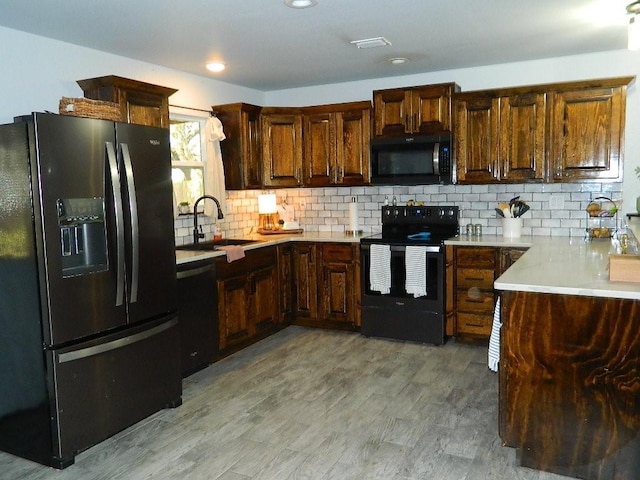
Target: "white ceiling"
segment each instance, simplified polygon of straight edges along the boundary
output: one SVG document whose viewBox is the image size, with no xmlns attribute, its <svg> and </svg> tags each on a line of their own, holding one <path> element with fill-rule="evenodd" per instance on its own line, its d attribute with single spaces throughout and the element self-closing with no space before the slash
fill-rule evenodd
<svg viewBox="0 0 640 480">
<path fill-rule="evenodd" d="M 300 10 L 289 9 L 282 0 L 1 0 L 0 5 L 0 26 L 23 31 L 264 91 L 394 76 L 627 48 L 625 6 L 632 0 L 320 0 L 316 7 Z M 380 36 L 387 38 L 392 46 L 358 50 L 350 41 Z M 228 68 L 221 75 L 205 71 L 205 62 L 223 60 Z M 410 63 L 393 67 L 386 61 L 392 57 L 409 57 Z"/>
</svg>

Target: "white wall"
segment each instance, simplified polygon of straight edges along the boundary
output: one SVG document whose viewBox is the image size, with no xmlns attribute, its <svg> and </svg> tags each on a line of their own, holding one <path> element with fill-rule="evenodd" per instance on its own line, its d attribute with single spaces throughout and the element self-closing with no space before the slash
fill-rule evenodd
<svg viewBox="0 0 640 480">
<path fill-rule="evenodd" d="M 0 27 L 0 64 L 2 68 L 0 83 L 0 123 L 12 123 L 13 117 L 36 111 L 58 111 L 58 103 L 61 97 L 82 97 L 83 93 L 75 80 L 109 75 L 116 75 L 177 89 L 176 93 L 170 97 L 170 104 L 206 109 L 216 104 L 242 101 L 262 105 L 265 99 L 264 92 L 237 86 L 200 76 L 188 74 L 163 67 L 25 33 Z"/>
</svg>

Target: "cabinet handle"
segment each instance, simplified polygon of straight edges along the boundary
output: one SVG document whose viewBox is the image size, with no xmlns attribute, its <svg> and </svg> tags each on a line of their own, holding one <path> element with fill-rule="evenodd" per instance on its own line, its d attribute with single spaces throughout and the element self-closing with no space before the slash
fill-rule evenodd
<svg viewBox="0 0 640 480">
<path fill-rule="evenodd" d="M 464 276 L 465 280 L 474 281 L 480 281 L 485 280 L 481 277 L 465 277 Z"/>
</svg>

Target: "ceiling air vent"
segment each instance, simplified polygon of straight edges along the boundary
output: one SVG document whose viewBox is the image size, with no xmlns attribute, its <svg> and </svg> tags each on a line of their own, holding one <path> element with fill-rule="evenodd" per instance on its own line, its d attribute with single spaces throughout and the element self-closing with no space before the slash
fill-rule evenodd
<svg viewBox="0 0 640 480">
<path fill-rule="evenodd" d="M 349 43 L 356 45 L 360 49 L 373 48 L 377 47 L 390 46 L 392 42 L 383 37 L 377 37 L 373 38 L 352 41 Z"/>
</svg>

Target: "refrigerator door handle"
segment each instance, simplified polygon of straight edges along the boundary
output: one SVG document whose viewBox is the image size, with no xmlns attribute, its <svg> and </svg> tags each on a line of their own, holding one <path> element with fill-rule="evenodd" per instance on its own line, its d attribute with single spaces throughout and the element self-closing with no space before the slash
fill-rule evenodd
<svg viewBox="0 0 640 480">
<path fill-rule="evenodd" d="M 121 143 L 120 148 L 126 175 L 129 208 L 131 216 L 132 267 L 132 273 L 130 299 L 130 303 L 135 303 L 137 299 L 139 275 L 139 228 L 135 182 L 129 149 L 127 144 Z"/>
<path fill-rule="evenodd" d="M 116 293 L 116 306 L 124 305 L 125 260 L 124 255 L 125 251 L 123 207 L 122 200 L 116 153 L 112 142 L 105 142 L 106 148 L 107 160 L 110 174 L 116 226 L 116 242 L 117 246 L 116 259 L 117 284 Z"/>
<path fill-rule="evenodd" d="M 68 362 L 87 358 L 118 349 L 149 338 L 177 325 L 178 320 L 174 318 L 169 321 L 146 330 L 132 335 L 89 347 L 58 354 L 58 363 L 62 364 Z"/>
</svg>

